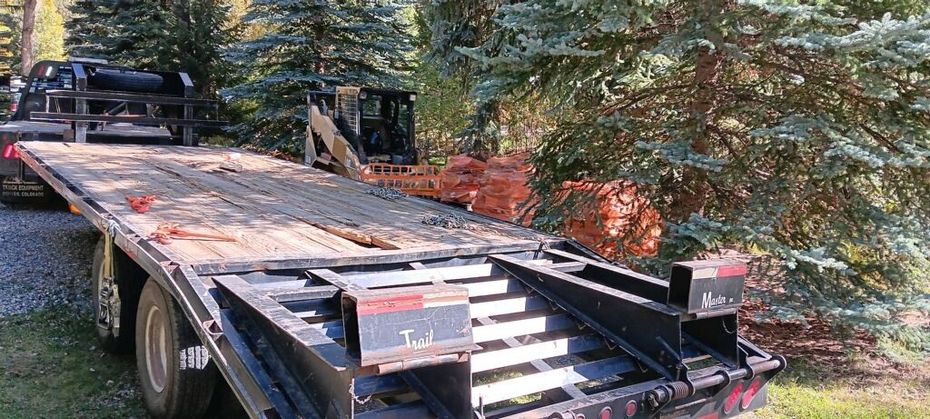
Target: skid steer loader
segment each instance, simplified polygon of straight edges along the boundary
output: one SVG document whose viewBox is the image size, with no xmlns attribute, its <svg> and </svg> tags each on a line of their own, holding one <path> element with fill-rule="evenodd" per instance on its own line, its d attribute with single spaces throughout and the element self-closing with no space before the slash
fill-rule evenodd
<svg viewBox="0 0 930 419">
<path fill-rule="evenodd" d="M 441 187 L 438 167 L 422 163 L 416 147 L 414 108 L 416 92 L 386 89 L 351 87 L 338 87 L 333 91 L 313 91 L 308 94 L 308 130 L 306 138 L 305 164 L 323 169 L 350 178 L 388 188 L 397 189 L 411 195 L 434 198 L 439 196 Z"/>
</svg>

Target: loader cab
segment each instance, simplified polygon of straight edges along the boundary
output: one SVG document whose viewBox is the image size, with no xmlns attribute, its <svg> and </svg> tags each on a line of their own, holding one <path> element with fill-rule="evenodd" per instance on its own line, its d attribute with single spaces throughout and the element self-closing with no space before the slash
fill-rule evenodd
<svg viewBox="0 0 930 419">
<path fill-rule="evenodd" d="M 379 162 L 397 164 L 414 164 L 416 156 L 414 140 L 414 127 L 413 106 L 416 94 L 412 92 L 397 91 L 378 89 L 364 89 L 360 92 L 361 128 L 361 138 L 365 152 L 369 162 L 375 163 Z"/>
<path fill-rule="evenodd" d="M 389 89 L 346 87 L 338 87 L 336 91 L 335 118 L 346 137 L 356 149 L 362 164 L 377 163 L 387 163 L 399 165 L 417 164 L 417 155 L 415 137 L 414 105 L 416 100 L 416 92 Z"/>
</svg>

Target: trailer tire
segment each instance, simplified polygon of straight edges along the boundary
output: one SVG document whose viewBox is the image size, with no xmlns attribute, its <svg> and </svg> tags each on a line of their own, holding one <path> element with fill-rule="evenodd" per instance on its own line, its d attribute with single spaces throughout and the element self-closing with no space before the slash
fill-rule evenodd
<svg viewBox="0 0 930 419">
<path fill-rule="evenodd" d="M 106 69 L 98 69 L 93 74 L 88 77 L 88 83 L 98 89 L 143 93 L 163 93 L 165 86 L 164 78 L 160 75 L 152 73 L 122 70 Z"/>
<path fill-rule="evenodd" d="M 142 269 L 117 248 L 114 251 L 115 266 L 114 281 L 119 303 L 119 334 L 113 330 L 114 326 L 110 315 L 104 305 L 113 306 L 108 304 L 101 305 L 101 299 L 113 290 L 104 282 L 103 271 L 105 238 L 101 237 L 96 246 L 92 270 L 92 301 L 95 312 L 95 329 L 98 343 L 102 349 L 108 352 L 122 354 L 131 353 L 135 344 L 134 335 L 137 306 L 143 283 L 147 275 Z"/>
<path fill-rule="evenodd" d="M 137 316 L 136 355 L 142 391 L 150 417 L 161 419 L 196 418 L 203 416 L 210 403 L 218 377 L 216 368 L 188 320 L 174 299 L 154 280 L 148 279 L 140 297 Z"/>
</svg>

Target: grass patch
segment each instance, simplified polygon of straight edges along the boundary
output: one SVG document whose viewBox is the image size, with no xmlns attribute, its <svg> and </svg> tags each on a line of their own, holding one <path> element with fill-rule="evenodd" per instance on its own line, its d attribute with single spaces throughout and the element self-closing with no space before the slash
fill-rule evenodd
<svg viewBox="0 0 930 419">
<path fill-rule="evenodd" d="M 905 418 L 909 419 L 930 418 L 930 392 L 926 391 L 924 379 L 917 377 L 889 374 L 865 380 L 855 377 L 829 377 L 829 374 L 820 374 L 818 368 L 797 360 L 789 361 L 789 368 L 774 379 L 770 385 L 768 405 L 751 416 L 762 419 L 785 418 Z"/>
<path fill-rule="evenodd" d="M 92 319 L 63 309 L 49 309 L 30 314 L 0 319 L 0 418 L 68 417 L 73 418 L 125 418 L 146 416 L 138 387 L 133 356 L 112 356 L 96 348 Z"/>
</svg>

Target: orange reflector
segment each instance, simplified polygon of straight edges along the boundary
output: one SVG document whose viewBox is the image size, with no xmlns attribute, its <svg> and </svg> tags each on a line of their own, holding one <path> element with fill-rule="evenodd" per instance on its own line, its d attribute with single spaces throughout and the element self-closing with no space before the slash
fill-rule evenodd
<svg viewBox="0 0 930 419">
<path fill-rule="evenodd" d="M 68 206 L 69 211 L 73 214 L 77 215 L 81 215 L 81 213 L 79 209 L 73 204 L 69 203 Z"/>
</svg>

